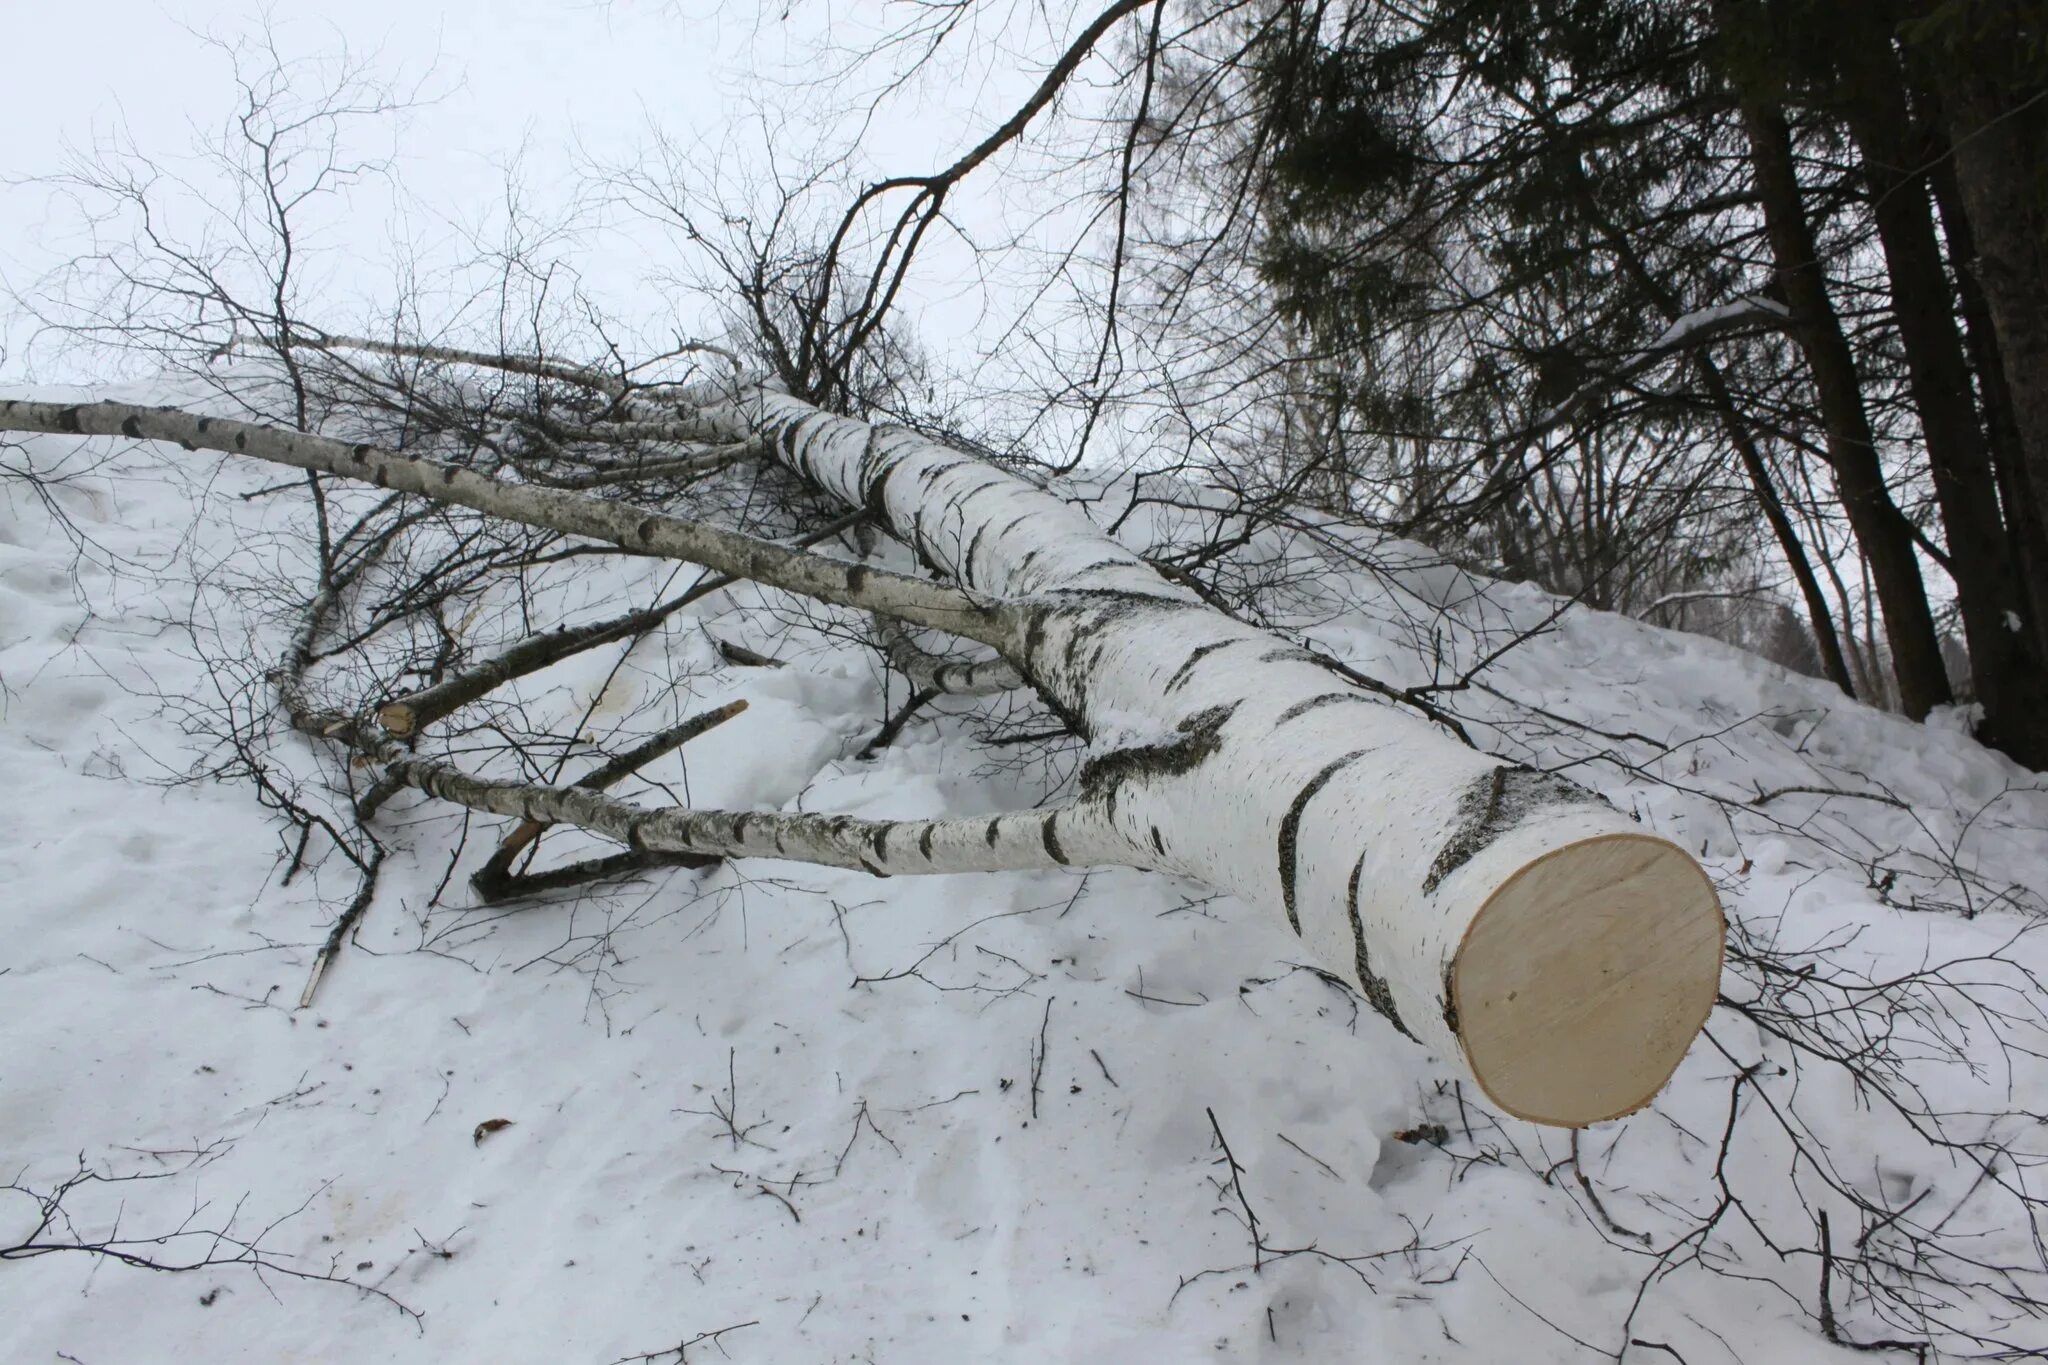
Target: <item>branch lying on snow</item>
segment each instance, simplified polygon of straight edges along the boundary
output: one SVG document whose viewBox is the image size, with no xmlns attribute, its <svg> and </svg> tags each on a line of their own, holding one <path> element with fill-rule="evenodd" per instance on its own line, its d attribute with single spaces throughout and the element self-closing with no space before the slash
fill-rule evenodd
<svg viewBox="0 0 2048 1365">
<path fill-rule="evenodd" d="M 529 819 L 518 825 L 484 866 L 471 876 L 471 883 L 487 904 L 614 874 L 615 859 L 600 859 L 539 874 L 513 877 L 509 868 L 518 855 L 537 840 L 546 828 L 546 822 Z M 747 701 L 739 700 L 689 718 L 610 759 L 574 783 L 577 788 L 600 792 L 749 708 Z M 704 866 L 716 861 L 713 857 L 683 854 L 672 861 L 681 865 Z M 585 875 L 569 881 L 569 873 L 580 871 Z M 623 871 L 636 870 L 630 862 L 617 869 Z"/>
<path fill-rule="evenodd" d="M 1013 665 L 1000 657 L 986 660 L 957 660 L 924 649 L 897 623 L 886 617 L 877 617 L 877 626 L 886 659 L 897 668 L 917 691 L 959 696 L 988 696 L 1015 690 L 1028 685 Z"/>
<path fill-rule="evenodd" d="M 118 1224 L 104 1236 L 81 1233 L 66 1202 L 96 1186 L 169 1179 L 176 1171 L 113 1175 L 90 1169 L 81 1158 L 77 1170 L 49 1189 L 34 1189 L 15 1180 L 0 1186 L 0 1195 L 24 1196 L 36 1206 L 36 1221 L 10 1243 L 0 1244 L 0 1263 L 64 1254 L 81 1254 L 141 1269 L 175 1274 L 237 1266 L 249 1268 L 260 1278 L 267 1274 L 347 1286 L 361 1294 L 383 1300 L 423 1329 L 423 1314 L 384 1290 L 335 1271 L 304 1268 L 264 1246 L 270 1235 L 309 1206 L 321 1191 L 250 1236 L 236 1233 L 234 1213 L 220 1226 L 203 1226 L 198 1221 L 205 1205 L 194 1207 L 183 1220 L 166 1231 L 144 1235 L 121 1235 Z M 217 1143 L 206 1155 L 225 1147 Z"/>
<path fill-rule="evenodd" d="M 1395 1027 L 1467 1067 L 1494 1101 L 1516 1116 L 1570 1127 L 1633 1111 L 1660 1089 L 1705 1021 L 1719 979 L 1723 922 L 1711 883 L 1690 856 L 1570 784 L 1459 746 L 1425 720 L 1373 697 L 1310 653 L 1220 611 L 1100 531 L 1084 512 L 1022 479 L 909 429 L 840 418 L 760 383 L 661 389 L 660 402 L 709 442 L 757 442 L 789 468 L 894 535 L 957 588 L 810 555 L 682 519 L 323 438 L 121 404 L 0 403 L 0 429 L 153 438 L 339 474 L 523 522 L 698 563 L 833 604 L 863 609 L 993 647 L 1095 749 L 1074 806 L 978 820 L 871 821 L 830 815 L 642 809 L 592 791 L 488 780 L 435 760 L 397 756 L 382 728 L 353 717 L 314 715 L 302 726 L 389 762 L 387 778 L 478 810 L 582 826 L 625 844 L 638 856 L 781 857 L 884 874 L 1123 864 L 1187 875 L 1280 912 L 1323 967 L 1353 983 Z M 559 361 L 382 345 L 382 350 L 577 383 L 612 401 L 609 417 L 635 422 L 657 391 Z"/>
<path fill-rule="evenodd" d="M 1808 794 L 1831 798 L 1853 798 L 1873 801 L 1902 809 L 1908 809 L 1907 803 L 1895 796 L 1884 792 L 1865 792 L 1809 785 L 1792 785 L 1761 791 L 1747 803 L 1754 807 L 1761 807 L 1781 797 L 1796 794 Z"/>
<path fill-rule="evenodd" d="M 988 609 L 963 592 L 924 580 L 790 550 L 771 542 L 642 508 L 530 485 L 505 483 L 454 465 L 407 456 L 366 443 L 351 443 L 249 423 L 123 403 L 65 404 L 0 399 L 0 429 L 21 432 L 125 437 L 173 442 L 187 449 L 239 455 L 336 475 L 471 508 L 510 521 L 583 536 L 627 548 L 691 562 L 828 603 L 882 613 L 989 644 L 1003 638 L 991 627 Z"/>
<path fill-rule="evenodd" d="M 377 711 L 378 721 L 389 735 L 402 738 L 411 736 L 514 679 L 530 675 L 582 651 L 652 629 L 686 605 L 708 594 L 711 588 L 700 585 L 657 605 L 596 623 L 529 636 L 479 664 L 428 687 L 383 704 Z"/>
<path fill-rule="evenodd" d="M 531 636 L 519 641 L 485 662 L 428 687 L 384 703 L 378 710 L 378 721 L 393 737 L 410 737 L 511 680 L 532 674 L 572 655 L 652 628 L 675 612 L 741 580 L 739 576 L 728 573 L 706 578 L 664 603 L 603 622 Z M 836 536 L 865 519 L 866 512 L 856 510 L 790 543 L 788 550 L 800 550 Z"/>
<path fill-rule="evenodd" d="M 611 1364 L 618 1365 L 688 1365 L 690 1348 L 707 1343 L 717 1347 L 722 1355 L 726 1354 L 720 1340 L 724 1335 L 759 1325 L 758 1320 L 750 1320 L 705 1332 L 701 1332 L 674 1345 L 622 1358 Z M 673 1363 L 665 1363 L 663 1357 L 675 1356 Z"/>
<path fill-rule="evenodd" d="M 815 813 L 717 811 L 677 807 L 648 809 L 580 787 L 551 787 L 479 777 L 435 760 L 400 758 L 387 769 L 400 782 L 465 807 L 535 822 L 569 824 L 611 838 L 640 854 L 775 858 L 863 871 L 882 876 L 1039 869 L 1060 866 L 1133 865 L 1132 853 L 1109 824 L 1105 804 L 1093 802 L 996 816 L 894 821 Z"/>
<path fill-rule="evenodd" d="M 1248 1268 L 1257 1273 L 1270 1264 L 1298 1257 L 1312 1258 L 1347 1270 L 1369 1287 L 1375 1285 L 1367 1267 L 1398 1256 L 1407 1262 L 1411 1274 L 1419 1269 L 1417 1262 L 1423 1254 L 1445 1252 L 1469 1239 L 1461 1238 L 1425 1245 L 1419 1229 L 1412 1229 L 1409 1240 L 1400 1247 L 1348 1255 L 1331 1252 L 1314 1243 L 1290 1247 L 1274 1246 L 1269 1240 L 1245 1187 L 1247 1171 L 1233 1152 L 1212 1107 L 1205 1107 L 1214 1144 L 1221 1154 L 1215 1163 L 1223 1167 L 1224 1175 L 1209 1177 L 1223 1203 L 1220 1209 L 1242 1224 L 1251 1242 L 1252 1260 Z M 1207 1269 L 1181 1278 L 1168 1302 L 1169 1309 L 1184 1290 L 1208 1277 L 1239 1274 L 1246 1266 Z M 1442 1283 L 1454 1278 L 1470 1252 L 1466 1249 L 1449 1271 L 1437 1278 L 1417 1279 L 1422 1284 Z"/>
<path fill-rule="evenodd" d="M 762 454 L 763 450 L 757 442 L 740 442 L 697 449 L 695 453 L 684 456 L 602 466 L 577 473 L 551 476 L 539 482 L 567 490 L 584 490 L 644 479 L 689 477 L 713 472 L 745 458 Z M 586 434 L 576 437 L 581 440 L 632 439 Z"/>
<path fill-rule="evenodd" d="M 880 729 L 856 754 L 863 761 L 874 758 L 878 752 L 892 744 L 905 726 L 916 713 L 940 695 L 936 689 L 928 688 L 914 691 L 897 712 L 887 719 Z"/>
<path fill-rule="evenodd" d="M 310 1006 L 329 965 L 361 920 L 374 896 L 384 853 L 381 847 L 371 849 L 356 893 L 336 920 L 318 952 L 297 1006 L 303 1010 Z"/>
</svg>

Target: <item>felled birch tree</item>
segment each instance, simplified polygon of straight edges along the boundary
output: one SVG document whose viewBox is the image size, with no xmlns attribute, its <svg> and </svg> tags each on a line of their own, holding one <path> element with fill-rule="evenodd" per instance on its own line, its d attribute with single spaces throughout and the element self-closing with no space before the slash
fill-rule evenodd
<svg viewBox="0 0 2048 1365">
<path fill-rule="evenodd" d="M 660 428 L 679 462 L 734 449 L 764 451 L 910 547 L 935 577 L 910 576 L 760 540 L 648 508 L 277 427 L 119 403 L 0 402 L 0 430 L 148 440 L 269 461 L 474 509 L 489 516 L 670 558 L 991 648 L 994 661 L 951 666 L 926 654 L 919 687 L 973 691 L 1026 683 L 1088 742 L 1088 758 L 1069 804 L 990 817 L 881 821 L 832 814 L 638 807 L 589 785 L 555 787 L 483 778 L 400 745 L 442 714 L 438 696 L 390 697 L 364 715 L 327 715 L 287 697 L 297 724 L 383 765 L 384 782 L 528 823 L 579 825 L 652 862 L 774 857 L 894 875 L 1117 865 L 1189 876 L 1282 916 L 1318 964 L 1351 983 L 1397 1029 L 1464 1067 L 1502 1109 L 1536 1122 L 1579 1126 L 1634 1111 L 1661 1089 L 1703 1023 L 1718 987 L 1724 923 L 1712 885 L 1691 856 L 1565 780 L 1494 759 L 1347 679 L 1314 654 L 1218 610 L 1097 528 L 1085 513 L 1023 478 L 909 429 L 831 414 L 762 381 L 637 388 L 599 371 L 551 360 L 335 339 L 323 348 L 394 351 L 435 365 L 510 370 L 579 386 L 605 401 L 610 422 Z"/>
</svg>

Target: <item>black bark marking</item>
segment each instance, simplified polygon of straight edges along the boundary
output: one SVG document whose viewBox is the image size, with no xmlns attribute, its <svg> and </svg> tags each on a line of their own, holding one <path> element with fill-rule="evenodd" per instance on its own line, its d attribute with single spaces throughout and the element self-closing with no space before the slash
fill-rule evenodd
<svg viewBox="0 0 2048 1365">
<path fill-rule="evenodd" d="M 1276 725 L 1282 725 L 1324 706 L 1337 703 L 1360 701 L 1365 700 L 1351 693 L 1332 692 L 1318 695 L 1295 704 L 1283 712 L 1276 720 Z"/>
<path fill-rule="evenodd" d="M 657 519 L 653 517 L 648 517 L 639 522 L 635 529 L 635 536 L 643 544 L 650 542 L 658 525 Z"/>
<path fill-rule="evenodd" d="M 367 443 L 360 443 L 353 447 L 351 453 L 357 463 L 367 463 L 370 456 L 374 451 L 374 447 Z M 241 440 L 238 435 L 238 446 Z"/>
<path fill-rule="evenodd" d="M 1079 677 L 1078 664 L 1080 652 L 1090 640 L 1105 633 L 1118 620 L 1128 613 L 1106 610 L 1080 622 L 1071 633 L 1063 649 L 1063 665 L 1070 679 Z"/>
<path fill-rule="evenodd" d="M 237 432 L 235 439 L 235 446 L 238 451 L 242 451 L 246 450 L 247 441 L 245 433 Z"/>
<path fill-rule="evenodd" d="M 818 477 L 814 458 L 811 452 L 822 442 L 799 435 L 798 444 L 805 453 L 799 462 L 802 471 L 815 482 L 822 482 Z M 820 412 L 812 412 L 799 419 L 797 426 L 799 433 L 814 421 L 822 419 L 825 424 L 834 420 L 832 414 Z"/>
<path fill-rule="evenodd" d="M 1048 607 L 1033 607 L 1028 609 L 1025 631 L 1024 654 L 1026 659 L 1034 662 L 1043 648 L 1048 626 L 1054 614 L 1053 609 Z"/>
<path fill-rule="evenodd" d="M 1195 647 L 1166 683 L 1164 691 L 1170 694 L 1180 689 L 1189 680 L 1195 667 L 1207 656 L 1237 641 L 1214 641 Z"/>
<path fill-rule="evenodd" d="M 1051 673 L 1056 665 L 1042 659 L 1047 626 L 1056 614 L 1074 622 L 1073 633 L 1065 640 L 1056 675 L 1071 682 L 1080 682 L 1079 660 L 1083 649 L 1101 636 L 1105 647 L 1114 628 L 1149 610 L 1185 611 L 1188 605 L 1177 600 L 1119 589 L 1069 589 L 1044 595 L 1056 604 L 1043 607 L 1027 621 L 1025 657 L 1039 664 L 1038 671 Z M 1039 552 L 1026 556 L 1026 563 Z"/>
<path fill-rule="evenodd" d="M 801 417 L 785 425 L 776 441 L 783 449 L 785 460 L 801 470 L 802 466 L 797 447 L 798 436 L 806 418 Z"/>
<path fill-rule="evenodd" d="M 849 594 L 857 594 L 861 592 L 869 575 L 869 571 L 866 566 L 859 564 L 849 564 L 845 574 L 845 586 Z"/>
<path fill-rule="evenodd" d="M 1460 1037 L 1460 1020 L 1454 993 L 1453 965 L 1447 963 L 1444 969 L 1442 981 L 1442 1017 L 1448 1029 L 1454 1037 Z"/>
<path fill-rule="evenodd" d="M 964 524 L 965 514 L 959 510 L 965 502 L 992 488 L 1001 486 L 1005 481 L 1001 476 L 994 476 L 983 482 L 957 491 L 947 499 L 942 508 L 942 522 L 944 517 L 959 513 Z"/>
<path fill-rule="evenodd" d="M 1071 732 L 1085 741 L 1093 736 L 1084 716 L 1062 702 L 1049 686 L 1034 677 L 1031 681 L 1034 690 L 1040 699 Z"/>
<path fill-rule="evenodd" d="M 140 438 L 141 434 L 139 419 L 135 416 L 131 415 L 124 420 L 121 426 L 122 433 L 131 438 Z"/>
<path fill-rule="evenodd" d="M 1162 836 L 1161 831 L 1157 825 L 1152 825 L 1150 829 L 1150 840 L 1156 851 L 1163 856 L 1166 852 L 1165 843 Z"/>
<path fill-rule="evenodd" d="M 877 475 L 866 479 L 863 505 L 877 524 L 885 526 L 891 524 L 887 512 L 887 487 L 890 480 L 901 467 L 901 460 L 893 460 Z"/>
<path fill-rule="evenodd" d="M 887 846 L 889 835 L 894 827 L 893 822 L 882 822 L 875 827 L 870 836 L 869 842 L 877 860 L 885 864 L 888 860 Z"/>
<path fill-rule="evenodd" d="M 1056 862 L 1062 865 L 1069 865 L 1069 860 L 1064 853 L 1057 836 L 1055 826 L 1058 815 L 1058 811 L 1047 815 L 1041 825 L 1042 841 L 1046 852 Z"/>
<path fill-rule="evenodd" d="M 1386 979 L 1373 973 L 1359 905 L 1360 886 L 1367 855 L 1361 854 L 1349 879 L 1347 895 L 1347 911 L 1355 945 L 1355 970 L 1367 1002 L 1399 1032 L 1414 1040 L 1415 1036 L 1402 1020 Z"/>
<path fill-rule="evenodd" d="M 1425 893 L 1433 893 L 1443 881 L 1502 835 L 1539 810 L 1561 806 L 1604 805 L 1596 795 L 1561 777 L 1519 765 L 1503 765 L 1474 780 L 1460 796 L 1455 826 L 1421 885 Z"/>
<path fill-rule="evenodd" d="M 929 864 L 933 859 L 933 842 L 935 827 L 928 822 L 920 832 L 918 843 L 921 855 Z"/>
<path fill-rule="evenodd" d="M 212 424 L 212 419 L 209 417 L 202 417 L 197 420 L 197 430 L 202 434 L 209 432 Z"/>
<path fill-rule="evenodd" d="M 989 821 L 986 828 L 984 837 L 987 846 L 992 849 L 996 846 L 1000 834 L 1001 820 L 997 818 Z"/>
<path fill-rule="evenodd" d="M 884 448 L 882 442 L 893 430 L 889 425 L 879 423 L 870 426 L 864 441 L 862 454 L 858 469 L 858 478 L 864 489 L 868 487 L 879 478 L 886 478 L 887 472 L 895 467 L 897 463 Z M 881 462 L 887 462 L 889 468 L 878 474 Z"/>
<path fill-rule="evenodd" d="M 1371 750 L 1356 750 L 1326 764 L 1297 794 L 1281 824 L 1278 840 L 1278 863 L 1284 909 L 1291 927 L 1300 937 L 1302 930 L 1296 905 L 1297 849 L 1299 828 L 1308 805 L 1337 772 Z"/>
<path fill-rule="evenodd" d="M 1020 514 L 1011 518 L 995 529 L 993 533 L 996 540 L 999 543 L 1006 539 L 1015 528 L 1030 518 L 1028 514 Z"/>
<path fill-rule="evenodd" d="M 1132 746 L 1108 752 L 1086 762 L 1079 777 L 1083 796 L 1099 796 L 1129 781 L 1182 774 L 1191 770 L 1221 747 L 1220 731 L 1234 712 L 1236 704 L 1209 708 L 1180 722 L 1180 737 L 1162 744 Z"/>
<path fill-rule="evenodd" d="M 1206 617 L 1212 614 L 1208 609 L 1193 605 L 1182 599 L 1155 593 L 1124 588 L 1079 586 L 1062 589 L 1046 595 L 1084 602 L 1117 604 L 1125 614 L 1150 606 L 1178 612 L 1196 612 Z"/>
<path fill-rule="evenodd" d="M 1089 637 L 1103 627 L 1101 622 L 1082 621 L 1070 631 L 1062 649 L 1060 665 L 1064 675 L 1071 682 L 1075 679 L 1079 652 Z"/>
</svg>

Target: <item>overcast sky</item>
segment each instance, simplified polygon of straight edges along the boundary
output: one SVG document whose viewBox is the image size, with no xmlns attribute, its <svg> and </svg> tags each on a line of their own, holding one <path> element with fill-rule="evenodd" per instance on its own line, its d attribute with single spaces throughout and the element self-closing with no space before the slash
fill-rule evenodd
<svg viewBox="0 0 2048 1365">
<path fill-rule="evenodd" d="M 870 0 L 759 5 L 752 0 L 611 0 L 347 0 L 272 6 L 269 22 L 288 56 L 318 56 L 346 47 L 389 81 L 423 78 L 435 102 L 409 113 L 396 165 L 413 203 L 401 223 L 373 195 L 322 241 L 330 253 L 361 264 L 359 276 L 333 275 L 341 308 L 388 293 L 385 245 L 398 233 L 437 252 L 453 249 L 448 223 L 482 223 L 502 200 L 503 167 L 516 156 L 541 207 L 565 195 L 579 159 L 629 160 L 654 126 L 679 140 L 729 146 L 751 99 L 790 108 L 798 99 L 762 76 L 815 70 L 820 41 L 859 42 L 862 26 L 905 11 Z M 61 169 L 68 153 L 122 130 L 143 153 L 173 159 L 226 119 L 235 102 L 226 59 L 196 36 L 206 32 L 228 39 L 261 31 L 266 10 L 251 0 L 9 0 L 6 37 L 16 58 L 0 88 L 0 175 L 0 278 L 22 290 L 79 250 L 76 219 L 30 178 Z M 869 169 L 920 170 L 943 161 L 1000 119 L 1065 37 L 1064 7 L 998 3 L 989 22 L 1021 22 L 1002 55 L 957 68 L 894 106 L 864 137 Z M 576 262 L 588 288 L 621 315 L 660 304 L 638 287 L 649 263 L 640 252 L 591 251 Z M 920 301 L 953 300 L 976 287 L 935 254 Z M 972 305 L 919 324 L 926 333 L 962 334 L 974 327 Z M 19 377 L 29 356 L 17 318 L 0 374 Z M 39 357 L 38 378 L 64 377 Z"/>
</svg>

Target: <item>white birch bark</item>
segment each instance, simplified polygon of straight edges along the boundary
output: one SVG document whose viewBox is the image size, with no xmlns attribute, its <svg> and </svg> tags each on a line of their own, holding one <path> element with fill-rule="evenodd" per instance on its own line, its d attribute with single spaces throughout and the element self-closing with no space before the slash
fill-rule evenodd
<svg viewBox="0 0 2048 1365">
<path fill-rule="evenodd" d="M 1519 769 L 1454 742 L 1422 719 L 1355 688 L 1302 650 L 1213 609 L 1098 530 L 1085 514 L 1022 479 L 909 431 L 834 416 L 762 386 L 681 394 L 705 440 L 765 441 L 778 459 L 884 525 L 967 591 L 825 561 L 638 509 L 494 480 L 386 451 L 158 409 L 0 402 L 0 428 L 160 438 L 315 468 L 693 561 L 990 644 L 1092 743 L 1075 806 L 976 821 L 878 822 L 771 814 L 642 810 L 597 794 L 491 783 L 418 759 L 392 766 L 397 779 L 486 810 L 587 825 L 645 850 L 796 858 L 887 873 L 1110 863 L 1172 870 L 1276 911 L 1324 968 L 1352 981 L 1394 1026 L 1464 1067 L 1504 1110 L 1539 1122 L 1579 1126 L 1635 1110 L 1659 1090 L 1704 1022 L 1718 984 L 1724 922 L 1710 882 L 1690 856 L 1565 781 Z M 555 378 L 575 369 L 524 361 Z"/>
<path fill-rule="evenodd" d="M 1083 795 L 1102 800 L 1134 863 L 1175 871 L 1279 912 L 1320 965 L 1355 983 L 1388 1020 L 1445 1058 L 1462 1058 L 1488 1094 L 1511 1113 L 1538 1121 L 1582 1125 L 1634 1110 L 1659 1090 L 1704 1022 L 1718 985 L 1724 924 L 1714 889 L 1693 858 L 1568 782 L 1519 769 L 1457 743 L 1424 720 L 1353 687 L 1305 652 L 1209 607 L 1098 530 L 1084 513 L 1024 480 L 911 432 L 828 415 L 789 395 L 758 387 L 701 408 L 734 439 L 767 437 L 779 459 L 889 528 L 960 584 L 994 602 L 1010 636 L 991 642 L 1092 740 Z"/>
<path fill-rule="evenodd" d="M 0 399 L 0 430 L 157 440 L 331 474 L 474 509 L 515 522 L 577 534 L 641 552 L 680 559 L 838 605 L 885 612 L 906 621 L 993 644 L 1000 634 L 986 609 L 957 588 L 790 549 L 771 542 L 643 508 L 537 485 L 506 483 L 461 467 L 383 449 L 254 423 L 191 414 L 178 409 L 106 402 L 73 404 Z"/>
<path fill-rule="evenodd" d="M 1124 862 L 1125 847 L 1099 802 L 992 816 L 917 820 L 878 820 L 807 813 L 647 808 L 582 787 L 543 787 L 524 782 L 486 779 L 429 759 L 399 758 L 387 767 L 394 780 L 464 806 L 534 822 L 571 824 L 610 837 L 639 853 L 784 859 L 869 872 L 881 876 L 1017 870 L 1045 867 L 1051 861 L 1107 866 Z"/>
<path fill-rule="evenodd" d="M 995 695 L 1025 687 L 1024 679 L 1007 659 L 967 660 L 948 658 L 923 649 L 892 617 L 875 617 L 884 656 L 906 677 L 913 689 L 957 696 L 980 696 Z"/>
</svg>

